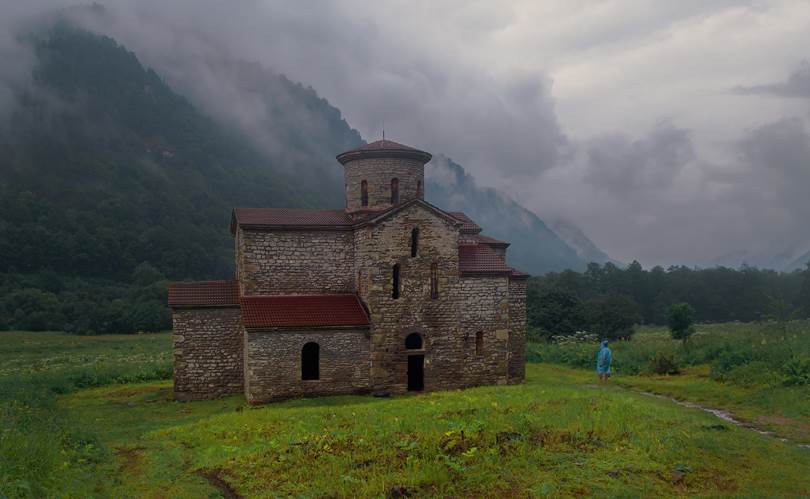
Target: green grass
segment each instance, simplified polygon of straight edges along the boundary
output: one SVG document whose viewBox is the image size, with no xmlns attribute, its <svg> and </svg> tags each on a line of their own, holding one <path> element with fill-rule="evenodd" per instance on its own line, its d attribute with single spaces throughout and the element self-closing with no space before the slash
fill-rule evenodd
<svg viewBox="0 0 810 499">
<path fill-rule="evenodd" d="M 171 378 L 170 334 L 89 336 L 78 336 L 54 332 L 0 332 L 0 495 L 31 497 L 58 496 L 85 497 L 91 492 L 90 483 L 94 477 L 94 465 L 111 459 L 109 449 L 100 444 L 94 428 L 85 429 L 70 422 L 64 409 L 58 402 L 57 397 L 83 388 Z"/>
<path fill-rule="evenodd" d="M 706 396 L 726 386 L 705 376 L 708 368 L 673 377 L 619 376 L 600 386 L 589 371 L 545 364 L 528 364 L 525 385 L 488 387 L 381 399 L 364 396 L 328 397 L 249 407 L 240 395 L 212 401 L 183 403 L 171 401 L 171 381 L 126 382 L 168 363 L 169 335 L 110 337 L 78 337 L 49 333 L 12 333 L 20 344 L 4 360 L 24 356 L 29 362 L 12 361 L 16 371 L 0 378 L 6 388 L 15 380 L 20 390 L 1 396 L 0 495 L 33 497 L 219 497 L 228 489 L 247 497 L 434 496 L 701 496 L 802 496 L 810 494 L 810 451 L 722 422 L 708 414 L 634 392 L 681 383 L 692 397 Z M 62 374 L 73 380 L 81 370 L 105 372 L 92 380 L 105 386 L 79 390 L 74 380 L 56 384 Z M 114 360 L 138 357 L 141 361 L 121 362 L 116 375 Z M 742 400 L 749 395 L 733 393 L 729 400 Z M 63 348 L 71 349 L 75 355 L 60 355 Z M 53 387 L 65 394 L 55 397 Z M 61 359 L 36 364 L 41 359 Z"/>
<path fill-rule="evenodd" d="M 526 385 L 489 387 L 380 400 L 369 397 L 334 397 L 293 401 L 256 408 L 245 407 L 240 396 L 200 403 L 172 403 L 167 382 L 85 390 L 62 400 L 72 419 L 94 428 L 102 444 L 114 451 L 114 460 L 99 467 L 98 494 L 113 496 L 180 497 L 203 496 L 215 490 L 205 476 L 217 478 L 244 496 L 380 496 L 399 493 L 442 496 L 591 495 L 798 495 L 810 493 L 810 452 L 746 430 L 719 423 L 714 416 L 627 391 L 589 385 L 591 378 L 578 371 L 546 365 L 529 365 Z"/>
<path fill-rule="evenodd" d="M 612 342 L 615 366 L 612 383 L 631 389 L 650 392 L 698 403 L 709 407 L 728 410 L 748 423 L 801 443 L 810 443 L 810 385 L 786 385 L 787 377 L 783 369 L 790 359 L 810 359 L 810 321 L 794 321 L 785 332 L 768 323 L 739 323 L 698 325 L 696 334 L 686 346 L 672 339 L 664 327 L 641 327 L 631 341 Z M 574 367 L 592 372 L 598 344 L 575 344 L 533 344 L 529 346 L 529 359 Z M 659 376 L 648 373 L 649 360 L 660 351 L 669 355 L 682 370 L 681 375 Z"/>
</svg>

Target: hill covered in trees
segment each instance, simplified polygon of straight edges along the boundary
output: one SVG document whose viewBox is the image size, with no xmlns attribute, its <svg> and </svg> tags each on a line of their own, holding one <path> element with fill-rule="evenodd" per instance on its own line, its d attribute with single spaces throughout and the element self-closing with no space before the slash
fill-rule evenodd
<svg viewBox="0 0 810 499">
<path fill-rule="evenodd" d="M 677 303 L 688 303 L 695 309 L 697 322 L 718 322 L 772 320 L 779 322 L 810 317 L 810 263 L 803 270 L 786 273 L 750 267 L 735 269 L 723 267 L 697 269 L 681 266 L 666 268 L 658 266 L 646 270 L 636 261 L 623 269 L 609 263 L 603 265 L 591 264 L 581 273 L 572 271 L 554 272 L 530 279 L 527 294 L 527 313 L 529 323 L 541 337 L 566 336 L 579 331 L 587 331 L 607 338 L 628 337 L 634 324 L 666 324 L 666 310 L 669 305 Z"/>
<path fill-rule="evenodd" d="M 200 109 L 114 40 L 61 23 L 27 38 L 36 56 L 31 85 L 18 95 L 10 121 L 0 132 L 0 328 L 61 329 L 92 332 L 154 330 L 170 326 L 165 297 L 165 280 L 228 278 L 233 273 L 232 242 L 227 229 L 232 206 L 341 207 L 343 202 L 342 173 L 333 155 L 363 143 L 359 134 L 346 123 L 338 110 L 310 89 L 264 69 L 242 64 L 228 67 L 256 91 L 269 116 L 253 135 Z M 586 263 L 535 215 L 496 191 L 478 187 L 459 165 L 448 163 L 452 175 L 431 179 L 425 188 L 428 199 L 441 207 L 469 212 L 494 236 L 512 241 L 510 263 L 533 273 L 583 267 Z"/>
</svg>

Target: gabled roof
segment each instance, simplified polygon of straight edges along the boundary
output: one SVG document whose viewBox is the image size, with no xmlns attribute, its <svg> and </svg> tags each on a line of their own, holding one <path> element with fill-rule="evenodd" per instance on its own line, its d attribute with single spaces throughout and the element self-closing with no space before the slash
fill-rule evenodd
<svg viewBox="0 0 810 499">
<path fill-rule="evenodd" d="M 470 218 L 463 212 L 449 212 L 449 214 L 455 218 L 463 223 L 460 231 L 464 234 L 479 234 L 482 230 L 480 226 L 479 226 Z"/>
<path fill-rule="evenodd" d="M 171 308 L 184 307 L 226 307 L 239 305 L 239 289 L 237 281 L 227 281 L 220 280 L 216 281 L 180 282 L 168 283 L 168 303 Z"/>
<path fill-rule="evenodd" d="M 316 229 L 320 228 L 334 230 L 350 230 L 354 221 L 344 210 L 298 209 L 280 208 L 234 208 L 232 213 L 231 232 L 234 234 L 237 226 L 256 228 Z"/>
<path fill-rule="evenodd" d="M 400 158 L 417 160 L 423 163 L 431 161 L 432 155 L 424 151 L 392 141 L 383 139 L 359 147 L 342 153 L 336 156 L 337 160 L 344 165 L 349 162 L 355 160 L 373 158 Z"/>
<path fill-rule="evenodd" d="M 450 214 L 423 200 L 418 198 L 414 198 L 388 208 L 379 212 L 369 214 L 368 216 L 355 224 L 355 227 L 361 227 L 366 225 L 375 224 L 410 206 L 418 205 L 423 207 L 454 225 L 460 225 L 460 221 Z"/>
<path fill-rule="evenodd" d="M 262 296 L 244 296 L 241 300 L 243 326 L 247 328 L 307 327 L 325 327 L 368 326 L 370 321 L 365 309 L 357 296 L 353 294 L 333 294 L 329 295 L 284 295 Z"/>
<path fill-rule="evenodd" d="M 459 246 L 459 272 L 463 275 L 511 275 L 512 269 L 505 262 L 493 249 L 486 245 L 480 244 L 464 244 Z"/>
<path fill-rule="evenodd" d="M 379 222 L 408 207 L 417 204 L 425 208 L 454 225 L 461 225 L 460 221 L 446 212 L 421 199 L 414 198 L 383 210 L 349 214 L 342 210 L 296 209 L 270 208 L 235 208 L 232 213 L 231 228 L 231 233 L 235 234 L 237 226 L 252 229 L 303 230 L 348 230 Z"/>
</svg>

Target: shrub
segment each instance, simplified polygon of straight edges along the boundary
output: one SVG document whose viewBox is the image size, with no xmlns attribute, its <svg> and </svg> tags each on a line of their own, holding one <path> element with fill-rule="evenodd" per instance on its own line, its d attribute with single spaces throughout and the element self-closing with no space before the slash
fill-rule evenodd
<svg viewBox="0 0 810 499">
<path fill-rule="evenodd" d="M 761 361 L 755 361 L 736 366 L 732 368 L 724 375 L 726 380 L 731 383 L 742 386 L 772 386 L 778 384 L 780 380 L 778 374 L 774 372 L 768 363 Z"/>
<path fill-rule="evenodd" d="M 695 310 L 687 303 L 677 303 L 669 306 L 666 312 L 667 321 L 673 339 L 680 340 L 685 344 L 695 331 L 693 325 L 695 318 Z"/>
<path fill-rule="evenodd" d="M 649 360 L 648 370 L 650 373 L 662 375 L 675 375 L 680 373 L 680 370 L 675 360 L 673 355 L 668 354 L 661 352 L 659 352 Z"/>
<path fill-rule="evenodd" d="M 738 348 L 726 350 L 711 364 L 710 377 L 716 380 L 725 381 L 728 373 L 734 368 L 738 366 L 744 365 L 754 360 L 753 350 L 749 347 Z"/>
<path fill-rule="evenodd" d="M 784 377 L 783 383 L 787 386 L 793 386 L 806 385 L 810 384 L 810 357 L 804 356 L 795 356 L 787 361 L 784 365 L 782 369 Z"/>
</svg>

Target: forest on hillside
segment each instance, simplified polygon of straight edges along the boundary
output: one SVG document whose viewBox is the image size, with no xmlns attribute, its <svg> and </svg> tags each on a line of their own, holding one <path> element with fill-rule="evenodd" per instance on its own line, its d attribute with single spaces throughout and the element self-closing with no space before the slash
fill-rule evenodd
<svg viewBox="0 0 810 499">
<path fill-rule="evenodd" d="M 667 324 L 666 310 L 671 304 L 688 303 L 694 309 L 697 322 L 748 322 L 762 320 L 784 321 L 810 317 L 810 262 L 804 270 L 787 273 L 749 267 L 736 269 L 721 267 L 703 269 L 675 266 L 665 269 L 659 265 L 646 271 L 637 261 L 624 268 L 608 263 L 601 265 L 591 262 L 585 272 L 554 272 L 530 279 L 527 292 L 527 312 L 529 325 L 536 337 L 544 338 L 571 335 L 578 331 L 585 331 L 607 338 L 630 337 L 636 324 Z"/>
</svg>

